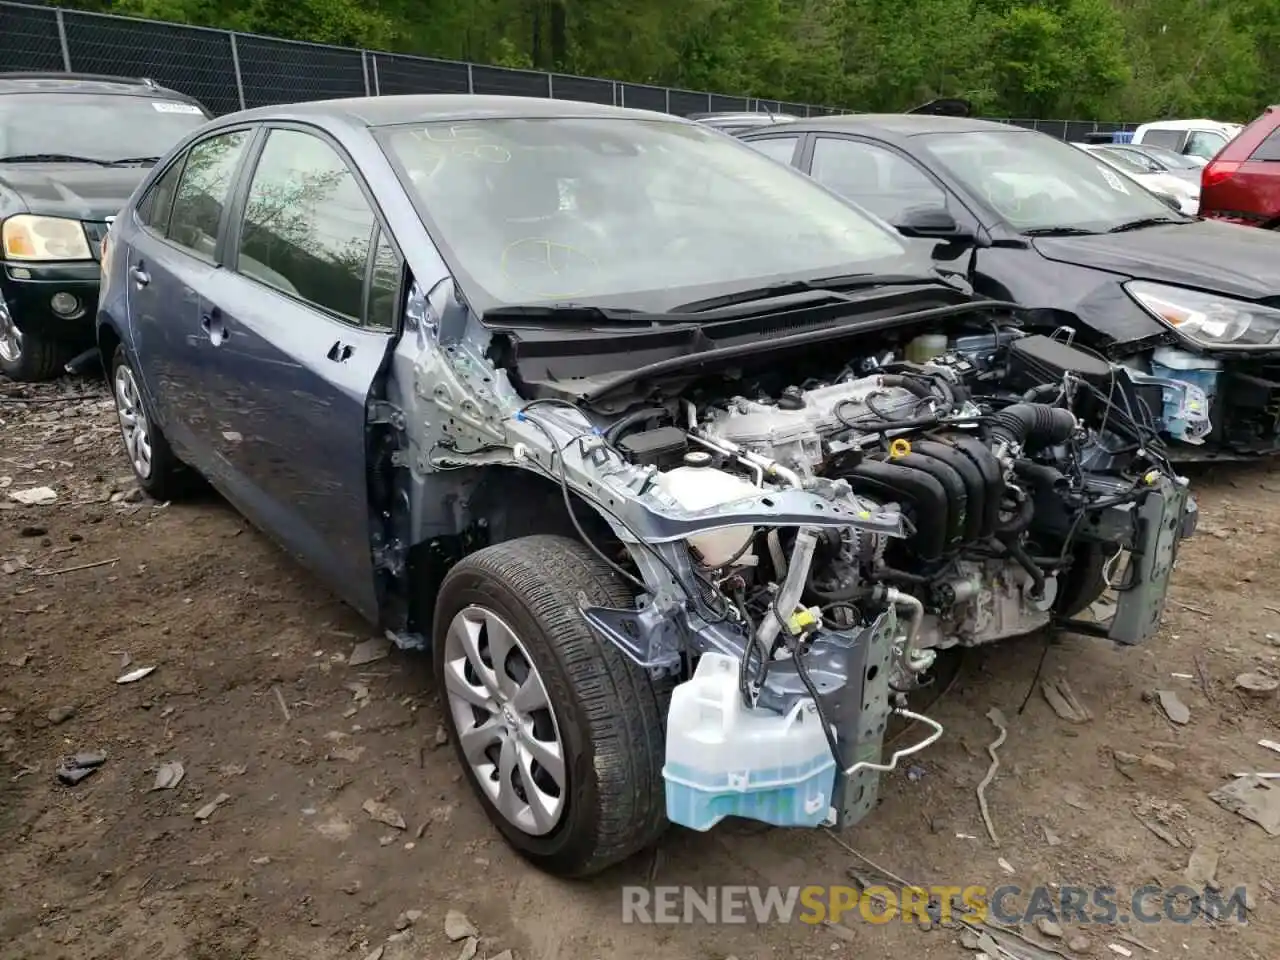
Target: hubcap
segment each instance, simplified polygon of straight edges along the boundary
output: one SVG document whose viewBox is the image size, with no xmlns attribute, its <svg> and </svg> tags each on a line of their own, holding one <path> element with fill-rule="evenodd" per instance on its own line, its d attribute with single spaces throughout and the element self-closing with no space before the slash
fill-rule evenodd
<svg viewBox="0 0 1280 960">
<path fill-rule="evenodd" d="M 3 294 L 0 292 L 0 359 L 10 363 L 16 363 L 21 359 L 22 351 L 22 334 L 13 319 Z"/>
<path fill-rule="evenodd" d="M 453 618 L 444 640 L 444 676 L 446 697 L 462 751 L 485 795 L 504 818 L 529 835 L 540 836 L 551 832 L 561 819 L 568 796 L 563 741 L 545 688 L 525 645 L 500 616 L 480 606 L 468 606 Z"/>
<path fill-rule="evenodd" d="M 148 422 L 141 402 L 138 388 L 131 370 L 122 364 L 115 372 L 114 387 L 116 407 L 127 454 L 138 477 L 144 481 L 150 478 L 152 467 L 152 449 Z"/>
</svg>

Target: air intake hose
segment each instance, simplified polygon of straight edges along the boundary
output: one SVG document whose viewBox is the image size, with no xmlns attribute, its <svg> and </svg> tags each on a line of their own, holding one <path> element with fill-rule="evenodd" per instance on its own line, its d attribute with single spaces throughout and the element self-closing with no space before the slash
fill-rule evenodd
<svg viewBox="0 0 1280 960">
<path fill-rule="evenodd" d="M 1068 439 L 1078 424 L 1073 414 L 1065 409 L 1037 403 L 1016 403 L 989 416 L 989 432 L 991 437 L 1032 450 L 1055 445 Z"/>
</svg>

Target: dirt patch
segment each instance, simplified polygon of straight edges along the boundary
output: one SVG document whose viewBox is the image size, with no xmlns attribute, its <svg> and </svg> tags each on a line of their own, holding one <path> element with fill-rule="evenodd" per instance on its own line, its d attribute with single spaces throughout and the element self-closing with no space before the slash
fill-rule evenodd
<svg viewBox="0 0 1280 960">
<path fill-rule="evenodd" d="M 385 960 L 459 957 L 464 944 L 445 937 L 446 911 L 462 910 L 479 931 L 477 957 L 590 958 L 971 957 L 956 930 L 846 921 L 852 933 L 801 924 L 624 926 L 621 885 L 843 884 L 850 868 L 874 873 L 824 833 L 726 826 L 705 835 L 673 830 L 661 848 L 586 884 L 565 884 L 530 870 L 502 844 L 461 781 L 452 754 L 436 742 L 440 715 L 422 658 L 398 654 L 353 668 L 344 661 L 369 628 L 217 498 L 174 506 L 151 502 L 133 490 L 102 384 L 69 380 L 40 389 L 0 388 L 0 958 L 195 958 L 199 960 L 364 958 L 382 944 Z M 1084 926 L 1064 920 L 1059 949 L 1083 934 L 1082 956 L 1114 956 L 1110 942 L 1144 958 L 1147 950 L 1119 937 L 1125 930 L 1164 956 L 1259 958 L 1280 956 L 1276 908 L 1277 839 L 1207 797 L 1237 772 L 1280 770 L 1280 757 L 1256 744 L 1279 736 L 1280 701 L 1235 692 L 1234 676 L 1275 669 L 1280 642 L 1280 474 L 1263 465 L 1199 471 L 1193 478 L 1202 509 L 1201 534 L 1184 549 L 1163 633 L 1143 648 L 1122 651 L 1079 637 L 1062 638 L 1045 653 L 1043 676 L 1063 677 L 1091 717 L 1075 724 L 1059 717 L 1037 689 L 1020 712 L 1044 646 L 1037 638 L 976 653 L 934 712 L 948 733 L 936 747 L 884 781 L 881 809 L 841 839 L 882 867 L 920 884 L 1115 886 L 1123 898 L 1142 884 L 1178 885 L 1196 847 L 1200 869 L 1215 854 L 1217 882 L 1250 889 L 1250 923 Z M 1009 721 L 999 771 L 985 792 L 1001 846 L 988 840 L 973 790 L 988 770 L 992 705 Z M 59 784 L 54 773 L 64 756 L 105 751 L 107 762 L 75 787 Z M 1160 707 L 1160 690 L 1174 692 L 1191 716 L 1175 724 Z M 184 767 L 176 788 L 154 790 L 158 768 L 174 760 Z M 53 490 L 52 503 L 18 504 L 9 494 L 41 487 Z M 403 817 L 404 830 L 370 814 L 384 805 Z M 127 685 L 115 681 L 139 666 L 156 670 Z M 195 814 L 225 793 L 205 820 Z"/>
</svg>

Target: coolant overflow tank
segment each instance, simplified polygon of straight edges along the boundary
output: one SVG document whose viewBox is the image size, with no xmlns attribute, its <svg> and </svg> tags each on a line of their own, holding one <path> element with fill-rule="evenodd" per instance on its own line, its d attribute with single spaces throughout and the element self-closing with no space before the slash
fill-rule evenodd
<svg viewBox="0 0 1280 960">
<path fill-rule="evenodd" d="M 837 768 L 812 699 L 801 700 L 785 715 L 744 705 L 738 684 L 738 659 L 723 654 L 703 654 L 691 679 L 674 688 L 669 708 L 664 775 L 668 819 L 675 823 L 704 832 L 727 816 L 743 817 L 779 826 L 820 826 L 829 816 Z"/>
<path fill-rule="evenodd" d="M 761 491 L 745 479 L 709 466 L 686 466 L 674 468 L 659 475 L 657 485 L 682 508 L 691 511 L 701 511 L 758 495 Z M 739 551 L 744 549 L 752 537 L 753 528 L 749 526 L 735 526 L 690 536 L 689 542 L 707 567 L 718 568 L 734 560 Z"/>
</svg>

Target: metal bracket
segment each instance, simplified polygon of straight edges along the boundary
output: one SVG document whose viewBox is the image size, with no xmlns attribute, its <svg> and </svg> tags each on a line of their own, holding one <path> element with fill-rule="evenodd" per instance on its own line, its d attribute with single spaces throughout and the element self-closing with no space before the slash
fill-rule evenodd
<svg viewBox="0 0 1280 960">
<path fill-rule="evenodd" d="M 828 717 L 836 724 L 838 743 L 845 748 L 842 763 L 855 770 L 852 774 L 838 772 L 833 802 L 836 812 L 836 825 L 840 830 L 852 826 L 870 813 L 877 803 L 880 773 L 873 765 L 879 763 L 888 720 L 891 713 L 889 678 L 899 626 L 896 613 L 891 607 L 862 633 L 858 640 L 863 647 L 861 661 L 861 682 L 851 676 L 842 694 L 844 698 L 858 698 L 834 710 L 831 703 L 825 704 Z"/>
<path fill-rule="evenodd" d="M 367 408 L 367 423 L 371 425 L 384 424 L 391 426 L 395 431 L 404 431 L 406 426 L 406 419 L 404 413 L 397 407 L 387 401 L 372 401 Z"/>
<path fill-rule="evenodd" d="M 1160 487 L 1149 491 L 1138 507 L 1136 521 L 1140 535 L 1130 558 L 1133 585 L 1119 592 L 1116 611 L 1108 631 L 1109 639 L 1123 645 L 1135 645 L 1146 641 L 1158 630 L 1163 614 L 1179 542 L 1188 523 L 1187 516 L 1188 488 L 1185 482 L 1167 482 Z"/>
</svg>

